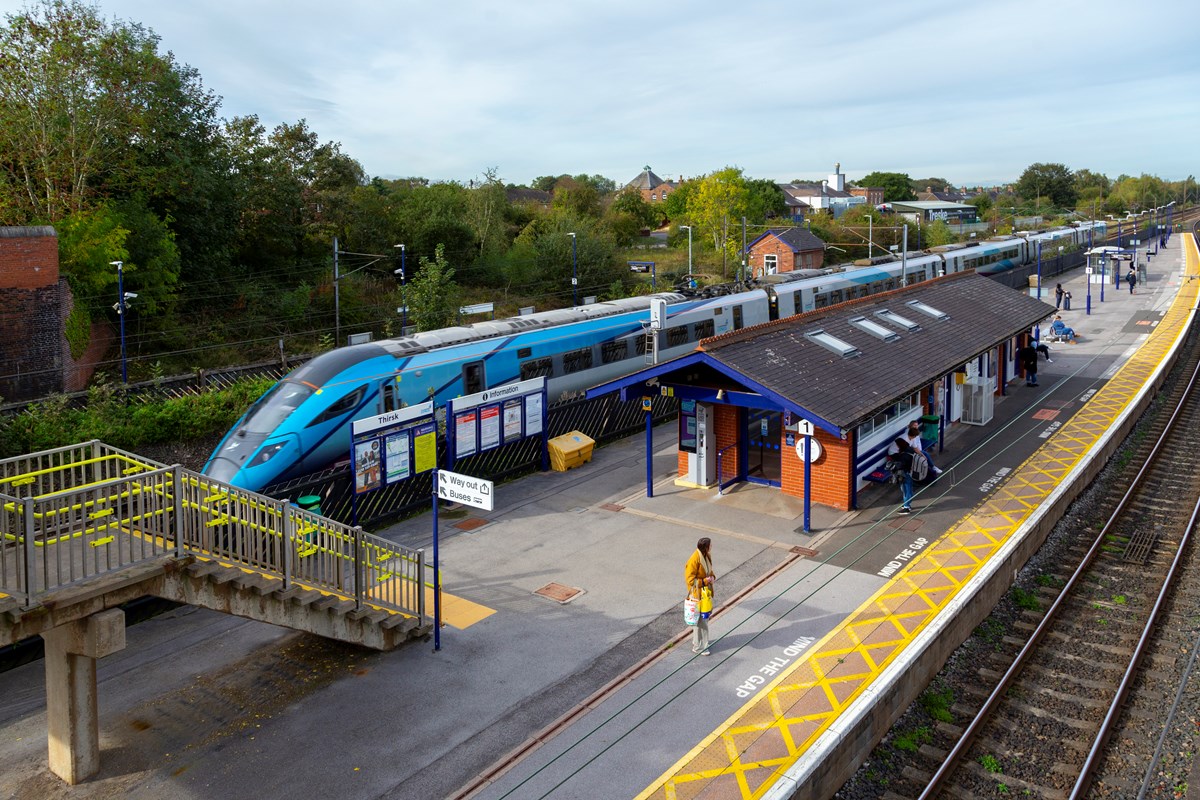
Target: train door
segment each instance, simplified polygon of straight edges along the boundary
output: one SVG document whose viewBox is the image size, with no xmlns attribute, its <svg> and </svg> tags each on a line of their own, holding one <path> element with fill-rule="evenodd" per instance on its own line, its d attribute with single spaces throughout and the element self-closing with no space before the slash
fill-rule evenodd
<svg viewBox="0 0 1200 800">
<path fill-rule="evenodd" d="M 772 321 L 778 320 L 780 316 L 779 307 L 779 298 L 777 293 L 772 289 L 768 289 L 769 305 L 769 319 Z"/>
<path fill-rule="evenodd" d="M 400 399 L 396 384 L 392 379 L 388 379 L 381 387 L 382 405 L 382 409 L 385 413 L 391 411 L 396 410 L 402 407 L 402 402 Z"/>
<path fill-rule="evenodd" d="M 732 307 L 733 324 L 733 328 L 735 331 L 743 328 L 743 311 L 742 306 L 739 304 Z"/>
<path fill-rule="evenodd" d="M 742 440 L 745 447 L 745 469 L 744 473 L 749 481 L 776 486 L 781 486 L 781 472 L 782 413 L 756 409 L 748 409 L 745 416 L 746 421 L 745 434 Z"/>
<path fill-rule="evenodd" d="M 463 369 L 463 394 L 468 395 L 475 394 L 481 392 L 487 388 L 486 381 L 485 366 L 485 362 L 483 360 L 465 363 Z"/>
</svg>

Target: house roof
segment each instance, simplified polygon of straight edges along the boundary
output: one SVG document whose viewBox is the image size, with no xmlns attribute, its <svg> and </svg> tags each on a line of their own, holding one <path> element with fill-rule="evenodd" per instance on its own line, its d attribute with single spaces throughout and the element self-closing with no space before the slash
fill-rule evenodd
<svg viewBox="0 0 1200 800">
<path fill-rule="evenodd" d="M 633 188 L 641 190 L 647 190 L 654 189 L 665 182 L 655 174 L 648 168 L 645 168 L 640 174 L 627 184 L 625 188 Z"/>
<path fill-rule="evenodd" d="M 550 192 L 534 189 L 519 187 L 506 189 L 506 194 L 507 198 L 510 203 L 537 203 L 545 205 L 549 205 L 553 200 L 553 196 Z"/>
<path fill-rule="evenodd" d="M 802 199 L 808 197 L 815 197 L 822 196 L 834 198 L 848 198 L 853 196 L 848 192 L 817 184 L 778 184 L 779 188 L 787 195 L 793 196 Z"/>
<path fill-rule="evenodd" d="M 825 244 L 823 240 L 811 233 L 808 229 L 801 227 L 770 228 L 747 245 L 746 252 L 751 251 L 757 243 L 768 237 L 774 237 L 790 247 L 794 253 L 816 250 L 824 250 Z"/>
<path fill-rule="evenodd" d="M 739 385 L 832 431 L 852 429 L 901 398 L 915 392 L 1017 334 L 1023 333 L 1055 311 L 1053 307 L 971 271 L 951 275 L 700 341 L 694 353 L 646 369 L 592 390 L 588 394 L 621 389 L 638 393 L 652 377 L 668 385 L 675 377 L 678 383 L 734 390 Z M 850 356 L 843 356 L 810 336 L 821 331 L 852 348 Z M 886 341 L 852 323 L 862 317 L 898 335 Z M 878 311 L 889 311 L 919 325 L 918 330 L 878 317 Z M 937 319 L 910 305 L 915 301 L 945 314 Z"/>
<path fill-rule="evenodd" d="M 975 210 L 975 207 L 969 204 L 946 201 L 932 200 L 920 200 L 918 201 L 893 201 L 889 204 L 895 209 L 900 208 L 910 209 L 914 211 L 962 210 Z"/>
</svg>

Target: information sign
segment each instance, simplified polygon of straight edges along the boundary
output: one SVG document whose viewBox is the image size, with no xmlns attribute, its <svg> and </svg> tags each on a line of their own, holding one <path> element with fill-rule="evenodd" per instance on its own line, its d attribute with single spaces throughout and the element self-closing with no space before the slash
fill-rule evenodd
<svg viewBox="0 0 1200 800">
<path fill-rule="evenodd" d="M 486 451 L 532 436 L 545 436 L 546 378 L 539 378 L 495 387 L 486 391 L 449 400 L 447 410 L 455 424 L 450 426 L 452 466 L 455 460 Z"/>
<path fill-rule="evenodd" d="M 500 443 L 500 405 L 490 405 L 480 408 L 479 421 L 480 432 L 479 437 L 480 451 L 486 451 L 498 447 Z"/>
<path fill-rule="evenodd" d="M 541 433 L 543 426 L 543 396 L 539 394 L 525 396 L 525 432 L 527 436 L 533 436 Z"/>
<path fill-rule="evenodd" d="M 437 495 L 439 499 L 463 504 L 489 511 L 494 510 L 493 496 L 494 484 L 489 481 L 446 470 L 439 470 L 437 474 Z"/>
<path fill-rule="evenodd" d="M 436 446 L 433 460 L 414 459 L 414 449 L 417 445 L 416 433 L 420 431 L 433 430 L 432 437 L 436 442 L 436 425 L 433 421 L 433 403 L 428 402 L 353 421 L 351 452 L 355 495 L 371 491 L 412 476 L 416 472 L 427 471 L 436 467 Z"/>
<path fill-rule="evenodd" d="M 520 397 L 504 401 L 503 408 L 503 439 L 505 444 L 517 441 L 522 438 L 522 410 L 523 404 Z"/>
</svg>

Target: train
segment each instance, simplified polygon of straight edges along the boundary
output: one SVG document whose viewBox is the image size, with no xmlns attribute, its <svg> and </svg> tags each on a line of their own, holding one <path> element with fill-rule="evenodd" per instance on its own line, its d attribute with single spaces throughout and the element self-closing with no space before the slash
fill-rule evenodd
<svg viewBox="0 0 1200 800">
<path fill-rule="evenodd" d="M 1105 239 L 1105 222 L 1087 222 L 1053 230 L 996 237 L 976 243 L 936 247 L 899 258 L 890 256 L 815 275 L 785 273 L 747 285 L 690 293 L 684 290 L 627 298 L 442 329 L 337 348 L 302 364 L 265 392 L 221 439 L 202 471 L 215 479 L 253 492 L 319 470 L 349 456 L 352 421 L 429 401 L 442 410 L 448 400 L 519 381 L 545 377 L 551 403 L 645 367 L 651 300 L 666 300 L 666 322 L 659 337 L 658 357 L 663 361 L 692 351 L 699 340 L 964 270 L 992 275 L 1036 261 L 1038 249 L 1066 242 L 1081 246 Z"/>
</svg>

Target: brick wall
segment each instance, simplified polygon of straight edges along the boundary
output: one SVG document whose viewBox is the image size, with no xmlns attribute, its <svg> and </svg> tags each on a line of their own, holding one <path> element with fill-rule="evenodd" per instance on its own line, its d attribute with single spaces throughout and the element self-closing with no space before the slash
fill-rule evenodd
<svg viewBox="0 0 1200 800">
<path fill-rule="evenodd" d="M 64 347 L 62 321 L 62 292 L 59 283 L 58 244 L 54 229 L 47 227 L 0 227 L 0 368 L 0 396 L 9 401 L 32 399 L 63 390 Z"/>
<path fill-rule="evenodd" d="M 812 501 L 846 511 L 850 509 L 853 466 L 851 455 L 850 441 L 835 437 L 818 428 L 814 437 L 822 448 L 821 456 L 811 465 L 810 482 L 812 493 Z M 786 437 L 781 443 L 781 466 L 782 472 L 781 489 L 787 495 L 804 498 L 804 466 L 794 446 L 786 446 Z"/>
<path fill-rule="evenodd" d="M 781 273 L 802 269 L 819 269 L 823 264 L 824 252 L 818 249 L 795 252 L 786 244 L 774 236 L 768 236 L 753 246 L 748 257 L 748 263 L 753 277 L 762 277 L 765 273 L 765 255 L 776 255 L 777 271 Z"/>
</svg>

